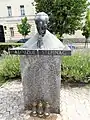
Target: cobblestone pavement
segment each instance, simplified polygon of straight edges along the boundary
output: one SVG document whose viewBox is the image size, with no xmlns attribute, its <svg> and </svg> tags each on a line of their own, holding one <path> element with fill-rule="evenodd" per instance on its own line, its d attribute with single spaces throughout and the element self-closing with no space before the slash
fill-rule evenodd
<svg viewBox="0 0 90 120">
<path fill-rule="evenodd" d="M 0 87 L 0 120 L 24 120 L 22 119 L 23 107 L 23 99 L 22 88 L 22 84 L 20 82 L 14 81 L 7 84 L 6 82 L 3 86 Z"/>
<path fill-rule="evenodd" d="M 88 86 L 85 87 L 77 87 L 73 88 L 69 87 L 62 87 L 60 92 L 61 96 L 61 106 L 60 104 L 61 110 L 61 117 L 58 115 L 54 115 L 54 114 L 49 117 L 49 118 L 43 120 L 90 120 L 90 87 Z M 29 116 L 30 112 L 28 111 L 24 111 L 23 100 L 22 86 L 21 82 L 16 81 L 12 81 L 14 82 L 6 83 L 0 87 L 0 120 L 42 120 L 38 118 L 34 118 Z"/>
</svg>

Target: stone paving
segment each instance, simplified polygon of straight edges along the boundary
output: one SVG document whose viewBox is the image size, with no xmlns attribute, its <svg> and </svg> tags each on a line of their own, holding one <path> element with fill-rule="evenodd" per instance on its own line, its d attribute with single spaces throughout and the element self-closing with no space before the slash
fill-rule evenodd
<svg viewBox="0 0 90 120">
<path fill-rule="evenodd" d="M 61 109 L 61 115 L 62 116 L 53 114 L 48 118 L 43 120 L 90 120 L 90 88 L 89 86 L 81 87 L 72 87 L 74 88 L 67 86 L 68 87 L 62 86 L 60 93 L 61 95 L 61 105 L 60 103 Z M 0 120 L 42 120 L 44 119 L 34 118 L 29 116 L 30 112 L 31 111 L 24 111 L 24 108 L 23 103 L 24 105 L 23 98 L 22 86 L 21 82 L 17 81 L 13 81 L 13 82 L 6 83 L 2 86 L 0 88 Z"/>
<path fill-rule="evenodd" d="M 6 82 L 3 86 L 0 87 L 0 120 L 24 120 L 22 119 L 23 107 L 23 99 L 22 88 L 22 84 L 20 82 L 14 81 L 7 84 Z"/>
<path fill-rule="evenodd" d="M 68 86 L 69 87 L 62 87 L 61 92 L 61 110 L 62 120 L 90 120 L 90 85 L 86 85 L 88 86 L 78 87 L 74 87 L 72 88 Z"/>
</svg>

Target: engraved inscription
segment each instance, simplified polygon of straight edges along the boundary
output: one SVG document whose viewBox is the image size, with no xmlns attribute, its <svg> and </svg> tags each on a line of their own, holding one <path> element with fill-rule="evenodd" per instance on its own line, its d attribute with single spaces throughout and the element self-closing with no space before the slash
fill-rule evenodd
<svg viewBox="0 0 90 120">
<path fill-rule="evenodd" d="M 71 55 L 71 51 L 67 50 L 68 51 L 64 50 L 37 50 L 39 51 L 35 50 L 10 50 L 10 54 L 24 55 L 65 55 L 63 56 L 67 55 Z"/>
</svg>

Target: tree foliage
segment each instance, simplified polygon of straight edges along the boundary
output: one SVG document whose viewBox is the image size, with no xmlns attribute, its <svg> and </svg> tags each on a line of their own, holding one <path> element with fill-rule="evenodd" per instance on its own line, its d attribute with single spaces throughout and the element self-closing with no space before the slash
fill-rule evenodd
<svg viewBox="0 0 90 120">
<path fill-rule="evenodd" d="M 23 18 L 25 19 L 21 19 L 21 24 L 19 24 L 17 25 L 18 31 L 18 32 L 24 36 L 25 39 L 26 36 L 27 35 L 30 33 L 31 27 L 31 26 L 28 22 L 27 17 Z"/>
<path fill-rule="evenodd" d="M 85 20 L 85 24 L 82 28 L 83 34 L 82 32 L 83 37 L 84 35 L 87 40 L 89 36 L 90 38 L 90 9 L 87 9 L 86 19 Z"/>
<path fill-rule="evenodd" d="M 86 40 L 85 41 L 85 48 L 87 44 L 88 47 L 88 39 L 90 36 L 90 9 L 88 7 L 85 20 L 85 24 L 82 28 L 82 32 L 83 30 L 82 35 L 85 36 Z"/>
<path fill-rule="evenodd" d="M 80 29 L 81 25 L 81 22 L 84 16 L 84 12 L 86 11 L 87 5 L 88 5 L 87 0 L 35 0 L 36 4 L 36 11 L 38 12 L 42 11 L 47 13 L 49 15 L 50 19 L 49 28 L 48 28 L 52 33 L 54 32 L 56 34 L 60 34 L 61 37 L 64 33 L 69 34 L 74 34 L 76 30 Z"/>
</svg>

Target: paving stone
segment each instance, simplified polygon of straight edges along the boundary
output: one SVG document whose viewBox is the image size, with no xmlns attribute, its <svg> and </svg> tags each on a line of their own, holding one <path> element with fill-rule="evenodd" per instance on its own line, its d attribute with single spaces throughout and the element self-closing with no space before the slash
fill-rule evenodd
<svg viewBox="0 0 90 120">
<path fill-rule="evenodd" d="M 3 116 L 3 114 L 0 114 L 0 118 L 4 117 Z"/>
<path fill-rule="evenodd" d="M 85 87 L 76 87 L 74 88 L 67 86 L 66 87 L 62 86 L 60 93 L 60 97 L 61 101 L 60 102 L 61 112 L 61 116 L 55 115 L 53 115 L 53 117 L 45 119 L 44 120 L 76 120 L 90 120 L 90 87 L 89 85 Z M 15 81 L 11 82 L 9 82 L 5 84 L 1 87 L 0 88 L 0 120 L 42 120 L 44 119 L 30 117 L 30 111 L 24 111 L 24 104 L 23 97 L 22 86 L 21 82 Z"/>
<path fill-rule="evenodd" d="M 5 112 L 3 115 L 3 117 L 9 117 L 10 113 L 9 115 L 9 112 Z"/>
</svg>

